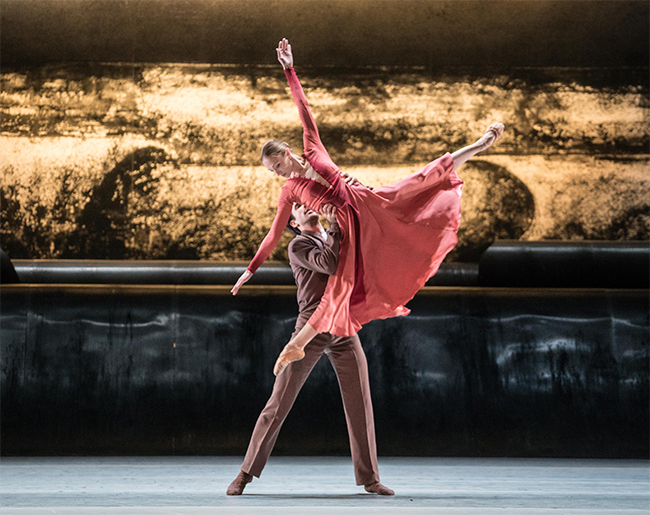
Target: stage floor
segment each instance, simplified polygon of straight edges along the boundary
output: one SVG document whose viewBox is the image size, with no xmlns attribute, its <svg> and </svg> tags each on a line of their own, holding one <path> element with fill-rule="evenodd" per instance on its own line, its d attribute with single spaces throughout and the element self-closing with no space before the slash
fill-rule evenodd
<svg viewBox="0 0 650 515">
<path fill-rule="evenodd" d="M 355 484 L 350 458 L 340 457 L 278 457 L 270 460 L 261 478 L 248 485 L 242 497 L 227 497 L 224 491 L 238 472 L 241 457 L 127 457 L 111 458 L 75 457 L 71 458 L 3 458 L 0 462 L 0 514 L 5 515 L 39 515 L 43 514 L 90 515 L 118 514 L 122 515 L 289 514 L 383 514 L 434 513 L 440 515 L 535 515 L 548 514 L 595 515 L 647 515 L 650 511 L 650 471 L 648 462 L 627 460 L 502 459 L 426 458 L 380 458 L 381 481 L 396 491 L 396 497 L 383 497 L 367 493 Z"/>
</svg>

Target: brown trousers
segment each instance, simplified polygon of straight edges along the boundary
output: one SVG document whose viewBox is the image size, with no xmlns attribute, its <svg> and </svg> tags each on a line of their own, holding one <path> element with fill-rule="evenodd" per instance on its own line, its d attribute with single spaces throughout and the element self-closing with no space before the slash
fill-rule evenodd
<svg viewBox="0 0 650 515">
<path fill-rule="evenodd" d="M 270 455 L 282 425 L 307 377 L 324 352 L 327 355 L 336 373 L 341 391 L 350 441 L 351 451 L 357 485 L 366 485 L 379 481 L 374 424 L 366 358 L 359 340 L 358 336 L 341 337 L 323 333 L 318 335 L 305 347 L 305 357 L 301 360 L 290 364 L 276 379 L 272 394 L 256 423 L 241 470 L 254 476 L 259 477 Z"/>
</svg>

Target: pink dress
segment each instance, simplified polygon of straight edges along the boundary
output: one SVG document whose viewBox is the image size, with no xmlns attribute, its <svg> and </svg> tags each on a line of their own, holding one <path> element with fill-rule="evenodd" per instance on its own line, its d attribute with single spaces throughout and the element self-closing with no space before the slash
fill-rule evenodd
<svg viewBox="0 0 650 515">
<path fill-rule="evenodd" d="M 331 203 L 337 208 L 337 218 L 342 234 L 338 266 L 335 274 L 330 276 L 324 296 L 309 322 L 320 334 L 326 332 L 341 336 L 349 336 L 358 332 L 363 324 L 373 320 L 408 314 L 410 310 L 404 306 L 437 270 L 443 259 L 456 244 L 460 218 L 460 201 L 463 183 L 453 170 L 453 160 L 449 153 L 430 163 L 414 174 L 391 185 L 371 190 L 363 186 L 350 186 L 346 184 L 322 143 L 303 91 L 293 68 L 285 70 L 293 98 L 298 107 L 304 131 L 304 157 L 331 186 L 327 187 L 307 178 L 291 178 L 283 185 L 278 202 L 277 214 L 270 230 L 247 269 L 253 273 L 275 248 L 290 217 L 293 202 L 319 212 L 322 204 Z"/>
</svg>

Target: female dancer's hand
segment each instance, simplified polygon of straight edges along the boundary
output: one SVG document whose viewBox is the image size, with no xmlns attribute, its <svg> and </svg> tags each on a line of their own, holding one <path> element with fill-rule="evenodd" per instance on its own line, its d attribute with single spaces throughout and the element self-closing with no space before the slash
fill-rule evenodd
<svg viewBox="0 0 650 515">
<path fill-rule="evenodd" d="M 248 270 L 246 270 L 240 277 L 237 281 L 233 288 L 232 287 L 231 292 L 234 296 L 235 295 L 237 294 L 241 286 L 245 283 L 251 278 L 253 274 Z"/>
<path fill-rule="evenodd" d="M 320 214 L 331 224 L 336 222 L 336 207 L 331 204 L 325 204 L 321 207 Z"/>
<path fill-rule="evenodd" d="M 276 50 L 277 54 L 277 58 L 282 65 L 283 69 L 292 68 L 293 66 L 293 58 L 291 48 L 291 46 L 286 38 L 283 38 L 279 43 Z"/>
</svg>

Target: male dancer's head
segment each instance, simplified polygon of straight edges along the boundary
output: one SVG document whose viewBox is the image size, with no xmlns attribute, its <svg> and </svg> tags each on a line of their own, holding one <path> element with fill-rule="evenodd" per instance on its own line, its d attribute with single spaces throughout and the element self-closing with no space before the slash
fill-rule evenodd
<svg viewBox="0 0 650 515">
<path fill-rule="evenodd" d="M 317 232 L 321 232 L 323 228 L 320 222 L 318 213 L 310 209 L 305 206 L 294 203 L 292 210 L 292 215 L 287 225 L 287 229 L 291 231 L 294 235 L 298 235 L 305 230 Z"/>
</svg>

